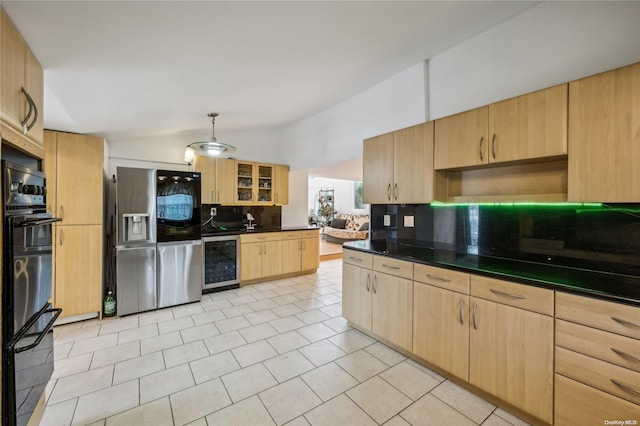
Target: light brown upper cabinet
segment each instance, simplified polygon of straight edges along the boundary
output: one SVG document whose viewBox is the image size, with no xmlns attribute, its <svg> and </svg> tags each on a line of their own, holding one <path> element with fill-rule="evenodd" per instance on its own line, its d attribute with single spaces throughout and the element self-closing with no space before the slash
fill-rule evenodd
<svg viewBox="0 0 640 426">
<path fill-rule="evenodd" d="M 496 163 L 567 155 L 567 83 L 557 86 L 509 99 L 476 109 L 440 119 L 435 121 L 435 169 L 451 169 Z"/>
<path fill-rule="evenodd" d="M 363 180 L 364 202 L 371 204 L 424 203 L 428 203 L 437 198 L 435 189 L 438 177 L 433 170 L 433 122 L 428 122 L 364 140 L 363 146 Z"/>
<path fill-rule="evenodd" d="M 2 87 L 0 111 L 3 123 L 39 145 L 43 146 L 43 71 L 40 64 L 3 9 L 0 9 L 1 21 L 0 44 L 1 59 L 0 82 Z"/>
<path fill-rule="evenodd" d="M 201 189 L 202 203 L 207 204 L 232 204 L 234 200 L 235 160 L 202 156 L 196 156 L 194 160 L 194 169 L 201 173 Z"/>
<path fill-rule="evenodd" d="M 635 64 L 569 83 L 569 152 L 568 175 L 568 200 L 578 202 L 640 202 L 640 120 L 640 64 Z"/>
<path fill-rule="evenodd" d="M 273 184 L 274 188 L 274 198 L 275 204 L 284 205 L 289 203 L 289 166 L 285 165 L 274 165 L 275 179 Z"/>
</svg>

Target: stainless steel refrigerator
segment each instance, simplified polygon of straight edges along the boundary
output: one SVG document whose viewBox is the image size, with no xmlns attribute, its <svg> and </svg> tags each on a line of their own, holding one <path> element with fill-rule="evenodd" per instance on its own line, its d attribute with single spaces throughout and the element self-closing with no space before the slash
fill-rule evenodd
<svg viewBox="0 0 640 426">
<path fill-rule="evenodd" d="M 203 280 L 202 263 L 202 248 L 200 226 L 200 174 L 195 172 L 184 172 L 118 167 L 116 181 L 116 224 L 117 232 L 116 255 L 116 292 L 119 316 L 201 300 Z"/>
</svg>

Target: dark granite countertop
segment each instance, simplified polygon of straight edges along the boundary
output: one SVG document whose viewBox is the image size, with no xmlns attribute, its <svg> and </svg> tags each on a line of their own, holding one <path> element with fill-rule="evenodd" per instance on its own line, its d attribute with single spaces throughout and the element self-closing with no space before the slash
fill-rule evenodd
<svg viewBox="0 0 640 426">
<path fill-rule="evenodd" d="M 375 242 L 363 240 L 344 243 L 344 247 L 378 255 L 382 255 L 404 260 L 457 270 L 541 287 L 633 305 L 640 307 L 640 278 L 631 276 L 552 265 L 533 262 L 486 256 L 481 256 L 459 253 L 454 251 L 433 249 L 393 243 Z"/>
<path fill-rule="evenodd" d="M 203 238 L 207 237 L 232 235 L 253 234 L 258 233 L 274 232 L 293 231 L 314 230 L 319 229 L 318 227 L 301 225 L 301 226 L 271 227 L 256 227 L 253 231 L 248 231 L 244 228 L 210 227 L 212 226 L 203 227 L 202 232 L 202 236 Z"/>
</svg>

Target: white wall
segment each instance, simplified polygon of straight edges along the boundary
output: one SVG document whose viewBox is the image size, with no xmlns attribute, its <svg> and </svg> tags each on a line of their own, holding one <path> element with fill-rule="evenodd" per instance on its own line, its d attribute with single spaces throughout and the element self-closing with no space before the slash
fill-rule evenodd
<svg viewBox="0 0 640 426">
<path fill-rule="evenodd" d="M 363 209 L 354 209 L 354 181 L 348 180 L 327 178 L 314 176 L 310 176 L 308 186 L 308 209 L 314 209 L 314 213 L 318 206 L 315 205 L 315 200 L 318 193 L 321 189 L 334 189 L 334 210 L 341 213 L 364 214 L 368 214 L 369 210 L 368 205 Z"/>
<path fill-rule="evenodd" d="M 289 175 L 289 204 L 282 206 L 282 226 L 306 226 L 308 223 L 307 206 L 308 188 L 308 173 L 303 170 L 299 171 L 291 171 Z"/>
<path fill-rule="evenodd" d="M 556 2 L 544 2 L 504 23 L 431 58 L 429 62 L 429 92 L 430 120 L 470 109 L 508 98 L 640 61 L 640 2 L 609 2 L 561 1 Z"/>
</svg>

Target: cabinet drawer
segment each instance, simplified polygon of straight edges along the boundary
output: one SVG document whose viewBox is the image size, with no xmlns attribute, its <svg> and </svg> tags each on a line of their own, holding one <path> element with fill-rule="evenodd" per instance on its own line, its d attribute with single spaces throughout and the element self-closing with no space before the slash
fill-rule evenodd
<svg viewBox="0 0 640 426">
<path fill-rule="evenodd" d="M 317 230 L 310 230 L 298 231 L 300 234 L 302 239 L 303 238 L 315 238 L 319 237 L 319 230 L 315 229 Z"/>
<path fill-rule="evenodd" d="M 640 340 L 638 340 L 608 332 L 557 319 L 555 326 L 556 345 L 598 359 L 640 372 Z"/>
<path fill-rule="evenodd" d="M 414 264 L 411 262 L 404 261 L 383 256 L 373 256 L 373 270 L 395 276 L 413 280 L 413 272 Z"/>
<path fill-rule="evenodd" d="M 591 298 L 564 293 L 557 292 L 556 297 L 556 316 L 560 318 L 627 336 L 640 339 L 640 308 Z"/>
<path fill-rule="evenodd" d="M 555 372 L 624 399 L 636 404 L 640 404 L 640 373 L 583 355 L 560 347 L 556 347 L 556 351 Z"/>
<path fill-rule="evenodd" d="M 302 231 L 284 231 L 280 233 L 282 241 L 283 240 L 298 239 L 302 238 Z"/>
<path fill-rule="evenodd" d="M 258 242 L 279 241 L 282 239 L 280 232 L 266 232 L 268 233 L 246 234 L 240 235 L 240 239 L 241 243 L 254 243 Z"/>
<path fill-rule="evenodd" d="M 471 275 L 470 282 L 470 289 L 471 295 L 516 307 L 552 316 L 554 312 L 554 292 L 550 290 L 490 278 Z"/>
<path fill-rule="evenodd" d="M 469 274 L 459 272 L 446 269 L 429 266 L 421 264 L 414 264 L 414 280 L 423 283 L 465 294 L 469 294 Z"/>
<path fill-rule="evenodd" d="M 632 403 L 560 375 L 555 374 L 555 415 L 554 424 L 558 426 L 591 425 L 604 425 L 606 420 L 612 420 L 616 419 L 640 421 L 639 414 L 640 407 Z"/>
<path fill-rule="evenodd" d="M 343 262 L 346 263 L 355 265 L 363 268 L 372 269 L 372 261 L 373 255 L 357 251 L 344 249 L 343 252 Z"/>
</svg>

